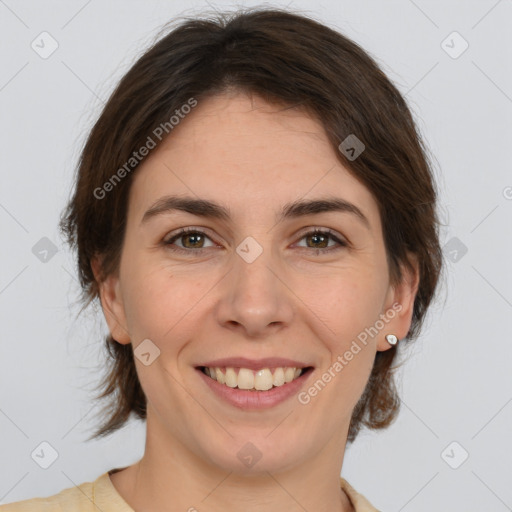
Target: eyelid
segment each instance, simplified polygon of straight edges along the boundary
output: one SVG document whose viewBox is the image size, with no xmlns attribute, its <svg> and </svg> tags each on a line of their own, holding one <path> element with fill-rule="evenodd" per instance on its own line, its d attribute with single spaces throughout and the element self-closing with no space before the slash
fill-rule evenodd
<svg viewBox="0 0 512 512">
<path fill-rule="evenodd" d="M 314 226 L 308 226 L 299 231 L 298 236 L 302 238 L 307 235 L 316 234 L 314 233 L 325 234 L 330 234 L 333 238 L 337 239 L 341 242 L 348 244 L 348 240 L 343 235 L 332 229 L 326 227 L 318 226 L 312 225 Z"/>
<path fill-rule="evenodd" d="M 317 234 L 329 237 L 337 244 L 331 247 L 323 248 L 315 248 L 322 253 L 328 253 L 331 251 L 343 248 L 348 248 L 350 245 L 349 241 L 343 236 L 335 231 L 329 228 L 322 227 L 316 226 L 309 226 L 302 232 L 297 235 L 299 243 L 303 239 L 308 236 L 312 236 Z M 300 247 L 301 249 L 305 249 L 309 251 L 316 249 L 314 248 Z"/>
<path fill-rule="evenodd" d="M 333 250 L 349 247 L 350 243 L 346 238 L 330 228 L 315 226 L 307 226 L 295 236 L 299 238 L 295 243 L 299 242 L 307 236 L 318 234 L 329 236 L 337 245 L 325 248 L 317 248 L 299 247 L 308 251 L 317 249 L 321 253 L 328 253 Z M 170 247 L 174 241 L 179 239 L 180 237 L 189 233 L 197 233 L 202 234 L 216 244 L 221 245 L 209 233 L 208 228 L 200 227 L 188 226 L 172 232 L 163 239 L 163 244 Z M 206 247 L 193 249 L 186 249 L 179 247 L 172 247 L 172 251 L 191 253 L 201 253 L 210 247 Z"/>
<path fill-rule="evenodd" d="M 171 240 L 177 240 L 182 236 L 189 233 L 197 233 L 202 234 L 213 242 L 219 245 L 219 244 L 211 234 L 209 229 L 204 227 L 187 226 L 187 227 L 180 228 L 170 233 L 164 237 L 163 242 L 165 244 L 170 244 Z M 202 250 L 200 249 L 191 249 L 197 252 Z"/>
</svg>

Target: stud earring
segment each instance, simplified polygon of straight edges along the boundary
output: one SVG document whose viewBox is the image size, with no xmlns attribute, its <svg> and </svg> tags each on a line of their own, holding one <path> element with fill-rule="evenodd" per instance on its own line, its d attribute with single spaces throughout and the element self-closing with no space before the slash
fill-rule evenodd
<svg viewBox="0 0 512 512">
<path fill-rule="evenodd" d="M 396 345 L 398 341 L 397 337 L 396 336 L 392 334 L 389 334 L 385 336 L 385 337 L 389 344 L 394 345 Z"/>
</svg>

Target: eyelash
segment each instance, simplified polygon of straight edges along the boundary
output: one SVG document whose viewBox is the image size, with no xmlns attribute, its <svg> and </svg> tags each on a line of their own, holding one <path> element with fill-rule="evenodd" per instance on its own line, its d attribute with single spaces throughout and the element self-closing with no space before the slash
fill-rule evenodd
<svg viewBox="0 0 512 512">
<path fill-rule="evenodd" d="M 166 247 L 173 252 L 190 253 L 192 252 L 200 254 L 210 248 L 203 248 L 193 249 L 177 247 L 172 247 L 172 244 L 181 237 L 187 234 L 200 234 L 205 236 L 212 241 L 211 237 L 208 236 L 206 232 L 196 228 L 182 228 L 179 232 L 163 242 Z M 327 236 L 339 244 L 335 246 L 327 248 L 314 248 L 300 247 L 303 249 L 317 250 L 324 254 L 344 248 L 348 247 L 348 243 L 338 238 L 334 232 L 328 229 L 317 229 L 317 228 L 302 235 L 301 240 L 309 236 L 320 235 Z"/>
</svg>

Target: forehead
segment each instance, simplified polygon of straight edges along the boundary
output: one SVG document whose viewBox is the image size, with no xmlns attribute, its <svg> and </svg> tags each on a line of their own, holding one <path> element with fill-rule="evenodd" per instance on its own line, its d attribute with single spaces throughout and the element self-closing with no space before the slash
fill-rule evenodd
<svg viewBox="0 0 512 512">
<path fill-rule="evenodd" d="M 327 195 L 336 195 L 356 204 L 363 210 L 372 223 L 378 222 L 378 208 L 369 190 L 342 165 L 329 141 L 321 123 L 302 111 L 292 108 L 268 103 L 257 96 L 237 93 L 219 95 L 203 100 L 175 126 L 169 136 L 141 163 L 134 176 L 130 194 L 130 202 L 139 220 L 149 204 L 165 194 L 180 194 L 193 195 L 229 205 L 230 210 L 246 217 L 264 211 L 274 214 L 283 204 L 302 198 L 315 198 Z"/>
</svg>

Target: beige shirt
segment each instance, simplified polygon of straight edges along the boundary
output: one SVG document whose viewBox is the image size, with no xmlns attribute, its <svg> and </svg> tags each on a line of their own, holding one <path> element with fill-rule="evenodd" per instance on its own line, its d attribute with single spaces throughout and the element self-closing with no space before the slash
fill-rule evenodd
<svg viewBox="0 0 512 512">
<path fill-rule="evenodd" d="M 109 478 L 109 471 L 100 476 L 93 482 L 83 483 L 77 487 L 68 488 L 52 496 L 44 498 L 34 498 L 0 506 L 0 512 L 97 512 L 101 510 L 105 512 L 134 512 L 132 508 L 127 504 L 119 494 Z M 347 494 L 356 512 L 379 512 L 365 497 L 354 490 L 347 481 L 341 478 L 341 487 Z"/>
</svg>

